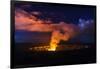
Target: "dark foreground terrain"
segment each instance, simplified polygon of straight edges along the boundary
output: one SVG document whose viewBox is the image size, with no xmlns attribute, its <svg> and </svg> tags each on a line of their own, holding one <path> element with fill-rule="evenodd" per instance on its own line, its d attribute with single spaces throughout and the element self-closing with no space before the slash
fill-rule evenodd
<svg viewBox="0 0 100 69">
<path fill-rule="evenodd" d="M 84 48 L 72 50 L 56 51 L 52 52 L 48 51 L 31 51 L 28 49 L 34 45 L 28 44 L 16 44 L 14 48 L 14 53 L 13 51 L 14 58 L 12 62 L 12 64 L 14 64 L 12 67 L 14 66 L 15 68 L 22 67 L 32 67 L 47 66 L 62 65 L 66 65 L 79 64 L 94 63 L 96 63 L 96 49 L 94 45 L 89 45 L 89 46 L 88 48 Z"/>
</svg>

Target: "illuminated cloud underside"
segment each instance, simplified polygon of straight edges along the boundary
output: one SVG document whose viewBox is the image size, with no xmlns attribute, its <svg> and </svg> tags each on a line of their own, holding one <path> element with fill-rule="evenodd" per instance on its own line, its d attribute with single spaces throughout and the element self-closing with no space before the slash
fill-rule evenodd
<svg viewBox="0 0 100 69">
<path fill-rule="evenodd" d="M 79 26 L 74 24 L 69 24 L 62 21 L 62 22 L 57 23 L 53 23 L 53 21 L 42 20 L 35 16 L 41 15 L 41 13 L 39 12 L 34 11 L 31 13 L 29 13 L 21 9 L 16 9 L 15 12 L 15 30 L 22 30 L 36 32 L 52 32 L 51 40 L 50 45 L 50 49 L 47 50 L 52 50 L 52 51 L 56 49 L 58 43 L 62 40 L 66 41 L 78 34 L 81 28 L 84 28 L 82 27 L 86 25 L 84 24 L 85 22 L 81 24 L 80 22 Z"/>
</svg>

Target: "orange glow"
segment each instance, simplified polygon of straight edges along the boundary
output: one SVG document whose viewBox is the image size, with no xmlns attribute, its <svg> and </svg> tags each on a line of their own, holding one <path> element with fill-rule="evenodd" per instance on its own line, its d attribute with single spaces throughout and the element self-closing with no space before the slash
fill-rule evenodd
<svg viewBox="0 0 100 69">
<path fill-rule="evenodd" d="M 40 15 L 40 12 L 33 11 L 31 14 L 25 11 L 20 9 L 16 10 L 15 11 L 15 29 L 18 30 L 23 30 L 37 32 L 52 32 L 51 41 L 50 42 L 50 46 L 44 47 L 35 47 L 35 50 L 41 50 L 52 51 L 56 51 L 57 49 L 57 47 L 61 40 L 66 41 L 67 41 L 74 36 L 79 32 L 79 27 L 77 25 L 63 22 L 55 23 L 51 22 L 53 21 L 47 20 L 42 20 L 35 16 L 33 16 L 35 15 Z M 32 50 L 32 48 L 29 49 Z M 33 15 L 32 14 L 35 14 Z"/>
<path fill-rule="evenodd" d="M 50 49 L 49 47 L 48 51 L 56 51 L 56 49 L 58 45 L 59 41 L 60 43 L 60 38 L 61 36 L 59 30 L 56 30 L 52 32 L 52 35 L 50 45 Z"/>
<path fill-rule="evenodd" d="M 57 44 L 53 45 L 55 44 L 51 44 L 49 49 L 47 50 L 50 51 L 56 51 Z"/>
</svg>

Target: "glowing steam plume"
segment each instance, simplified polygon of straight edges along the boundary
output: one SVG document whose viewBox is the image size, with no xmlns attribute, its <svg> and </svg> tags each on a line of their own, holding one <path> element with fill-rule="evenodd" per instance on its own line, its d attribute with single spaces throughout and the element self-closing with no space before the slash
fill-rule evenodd
<svg viewBox="0 0 100 69">
<path fill-rule="evenodd" d="M 48 50 L 49 51 L 55 51 L 57 47 L 57 46 L 60 42 L 62 40 L 66 41 L 73 37 L 74 36 L 78 33 L 78 29 L 77 26 L 76 26 L 72 24 L 67 24 L 63 22 L 61 22 L 56 26 L 55 26 L 54 30 L 53 30 L 51 38 L 50 47 Z"/>
<path fill-rule="evenodd" d="M 56 23 L 56 24 L 51 21 L 50 20 L 49 25 L 47 21 L 43 20 L 41 20 L 31 14 L 28 13 L 23 10 L 18 10 L 16 11 L 15 12 L 15 25 L 16 25 L 15 29 L 18 30 L 25 30 L 30 31 L 45 32 L 52 32 L 52 34 L 50 44 L 50 49 L 49 47 L 48 51 L 55 51 L 57 47 L 57 46 L 60 42 L 62 40 L 66 41 L 73 37 L 74 36 L 78 33 L 79 27 L 74 24 L 69 24 L 64 22 Z M 36 14 L 36 11 L 35 12 Z"/>
<path fill-rule="evenodd" d="M 48 51 L 55 51 L 57 46 L 60 41 L 60 37 L 61 37 L 59 30 L 54 30 L 52 33 L 50 44 L 50 49 L 49 47 Z"/>
</svg>

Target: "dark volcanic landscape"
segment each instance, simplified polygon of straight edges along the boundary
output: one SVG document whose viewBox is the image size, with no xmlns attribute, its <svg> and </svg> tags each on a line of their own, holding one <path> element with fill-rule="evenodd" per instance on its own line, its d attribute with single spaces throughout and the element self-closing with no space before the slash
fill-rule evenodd
<svg viewBox="0 0 100 69">
<path fill-rule="evenodd" d="M 94 45 L 89 45 L 91 44 L 85 45 L 77 45 L 78 47 L 80 46 L 84 46 L 79 48 L 81 49 L 77 49 L 77 47 L 72 50 L 69 50 L 65 49 L 67 50 L 55 51 L 33 51 L 35 50 L 31 51 L 28 49 L 34 46 L 40 46 L 44 44 L 37 44 L 39 45 L 34 44 L 36 45 L 28 43 L 26 44 L 17 43 L 15 46 L 14 55 L 14 66 L 16 67 L 20 67 L 35 66 L 33 67 L 40 66 L 46 66 L 50 65 L 48 66 L 55 65 L 63 65 L 67 64 L 65 65 L 78 64 L 93 63 L 97 62 L 96 61 L 96 49 Z M 73 47 L 70 43 L 71 47 L 70 46 L 68 47 L 69 49 Z M 64 45 L 63 48 L 61 49 L 64 49 Z M 49 45 L 47 44 L 45 44 L 45 45 Z M 61 48 L 60 45 L 59 48 Z M 88 47 L 85 47 L 86 46 Z"/>
</svg>

